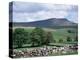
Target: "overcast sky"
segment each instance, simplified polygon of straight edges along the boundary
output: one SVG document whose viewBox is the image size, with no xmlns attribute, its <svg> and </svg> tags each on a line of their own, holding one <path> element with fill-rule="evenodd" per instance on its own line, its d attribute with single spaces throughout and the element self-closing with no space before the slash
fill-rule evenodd
<svg viewBox="0 0 80 60">
<path fill-rule="evenodd" d="M 77 22 L 78 18 L 78 7 L 74 5 L 68 5 L 54 4 L 47 4 L 39 3 L 35 3 L 21 2 L 13 2 L 13 22 L 28 22 L 42 20 L 50 18 L 66 18 L 71 21 L 76 22 Z"/>
</svg>

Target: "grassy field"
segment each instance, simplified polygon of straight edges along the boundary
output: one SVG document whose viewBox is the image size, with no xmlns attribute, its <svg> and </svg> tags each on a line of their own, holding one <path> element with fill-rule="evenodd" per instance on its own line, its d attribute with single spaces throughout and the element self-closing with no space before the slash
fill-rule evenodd
<svg viewBox="0 0 80 60">
<path fill-rule="evenodd" d="M 77 29 L 75 28 L 66 28 L 56 29 L 44 28 L 42 28 L 46 31 L 48 31 L 52 32 L 53 36 L 53 37 L 56 41 L 57 42 L 60 40 L 58 39 L 63 39 L 63 40 L 65 43 L 68 36 L 71 37 L 71 38 L 74 43 L 74 39 L 77 34 Z M 32 32 L 32 30 L 36 27 L 21 27 L 19 28 L 23 28 L 28 32 Z M 67 32 L 68 30 L 75 31 L 73 33 L 69 33 Z M 18 28 L 20 27 L 15 27 L 12 29 Z"/>
<path fill-rule="evenodd" d="M 49 43 L 50 44 L 46 46 L 48 47 L 52 47 L 53 49 L 54 46 L 58 47 L 71 46 L 75 46 L 73 45 L 78 44 L 77 40 L 76 42 L 74 41 L 75 37 L 78 33 L 77 28 L 66 28 L 54 29 L 48 28 L 44 28 L 42 29 L 48 32 L 49 31 L 52 33 L 53 37 L 56 41 L 57 42 L 51 41 L 53 42 Z M 22 51 L 27 50 L 28 51 L 36 49 L 39 49 L 44 47 L 44 45 L 40 46 L 38 46 L 32 47 L 32 44 L 28 43 L 30 44 L 24 44 L 23 43 L 22 48 L 14 48 L 14 50 L 18 51 Z M 65 55 L 69 55 L 78 54 L 78 51 L 76 50 L 70 50 L 65 53 L 61 52 L 63 51 L 58 51 L 56 54 L 55 52 L 47 54 L 50 56 L 56 56 Z M 25 31 L 30 33 L 34 30 L 32 29 L 35 29 L 35 27 L 15 27 L 14 26 L 13 31 L 17 28 L 24 28 Z M 72 41 L 71 42 L 67 42 L 66 39 L 67 41 L 67 37 L 71 37 Z M 60 43 L 59 40 L 61 39 L 64 41 Z M 70 33 L 69 33 L 68 30 L 74 31 Z M 14 45 L 13 45 L 13 46 L 17 47 Z"/>
<path fill-rule="evenodd" d="M 46 28 L 42 28 L 46 31 L 48 31 L 52 32 L 53 36 L 53 38 L 57 41 L 55 42 L 53 41 L 49 44 L 54 45 L 58 45 L 63 46 L 67 44 L 73 44 L 78 43 L 74 41 L 74 39 L 77 34 L 77 29 L 75 28 L 65 28 L 61 29 L 63 28 L 59 29 L 54 29 Z M 35 27 L 14 27 L 13 30 L 17 28 L 24 28 L 27 32 L 31 33 L 32 31 Z M 72 41 L 71 42 L 67 42 L 66 40 L 68 36 L 71 37 Z M 69 30 L 75 31 L 72 33 L 68 33 L 68 29 Z M 63 39 L 63 43 L 59 43 L 60 38 L 61 39 Z M 27 47 L 25 46 L 30 46 L 30 44 L 27 44 L 23 46 Z"/>
<path fill-rule="evenodd" d="M 57 42 L 59 39 L 63 39 L 65 43 L 66 41 L 67 36 L 71 37 L 73 41 L 74 39 L 74 38 L 77 34 L 77 30 L 74 28 L 66 28 L 62 29 L 55 29 L 57 30 L 52 32 L 53 34 L 54 40 L 55 38 Z M 66 32 L 69 30 L 74 30 L 74 33 L 70 33 Z"/>
</svg>

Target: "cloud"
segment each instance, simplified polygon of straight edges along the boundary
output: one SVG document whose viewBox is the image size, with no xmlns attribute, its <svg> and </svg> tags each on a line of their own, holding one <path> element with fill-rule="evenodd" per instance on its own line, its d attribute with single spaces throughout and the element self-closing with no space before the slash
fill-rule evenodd
<svg viewBox="0 0 80 60">
<path fill-rule="evenodd" d="M 36 20 L 34 21 L 41 20 L 51 18 L 63 18 L 68 15 L 67 12 L 63 11 L 58 11 L 60 12 L 55 11 L 51 12 L 53 11 L 40 11 L 36 13 L 28 13 L 30 14 L 26 13 L 13 13 L 13 17 L 14 21 L 18 22 L 17 21 L 19 22 L 22 21 L 20 22 L 24 21 L 22 22 L 26 21 L 27 22 L 32 21 Z M 57 13 L 58 13 L 58 14 L 57 15 Z M 29 20 L 28 21 L 28 19 L 29 19 Z"/>
<path fill-rule="evenodd" d="M 74 5 L 64 5 L 56 4 L 52 5 L 54 4 L 50 4 L 36 3 L 32 3 L 18 2 L 13 2 L 13 21 L 16 22 L 28 22 L 42 20 L 50 18 L 66 18 L 71 21 L 76 22 L 77 22 L 78 14 L 77 16 L 78 12 L 78 7 Z"/>
<path fill-rule="evenodd" d="M 18 3 L 14 2 L 13 3 L 13 10 L 14 12 L 18 12 L 22 13 L 20 12 L 24 13 L 28 12 L 26 13 L 33 13 L 38 11 L 45 10 L 45 9 L 41 4 L 35 3 L 31 3 L 19 2 Z"/>
<path fill-rule="evenodd" d="M 67 15 L 69 16 L 66 16 L 67 19 L 73 22 L 78 23 L 78 12 L 71 12 Z"/>
</svg>

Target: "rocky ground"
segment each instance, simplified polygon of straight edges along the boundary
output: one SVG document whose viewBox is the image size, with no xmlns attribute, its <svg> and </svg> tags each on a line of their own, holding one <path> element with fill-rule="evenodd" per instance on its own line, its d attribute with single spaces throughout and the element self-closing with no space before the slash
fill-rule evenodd
<svg viewBox="0 0 80 60">
<path fill-rule="evenodd" d="M 36 57 L 39 56 L 37 57 L 42 56 L 49 56 L 62 55 L 66 55 L 73 54 L 77 52 L 78 46 L 65 46 L 61 47 L 53 46 L 54 47 L 46 46 L 42 46 L 44 47 L 32 48 L 33 49 L 29 48 L 21 50 L 14 49 L 13 52 L 14 53 L 10 55 L 14 58 L 27 57 Z"/>
</svg>

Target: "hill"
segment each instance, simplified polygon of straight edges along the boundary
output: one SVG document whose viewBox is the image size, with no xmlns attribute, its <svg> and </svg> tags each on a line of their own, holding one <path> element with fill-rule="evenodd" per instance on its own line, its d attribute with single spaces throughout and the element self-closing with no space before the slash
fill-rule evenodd
<svg viewBox="0 0 80 60">
<path fill-rule="evenodd" d="M 17 26 L 26 27 L 30 27 L 28 26 L 33 27 L 46 27 L 50 28 L 61 27 L 76 27 L 77 25 L 77 23 L 74 23 L 70 21 L 65 18 L 49 18 L 51 19 L 39 20 L 41 21 L 28 22 L 13 22 L 13 26 Z"/>
</svg>

